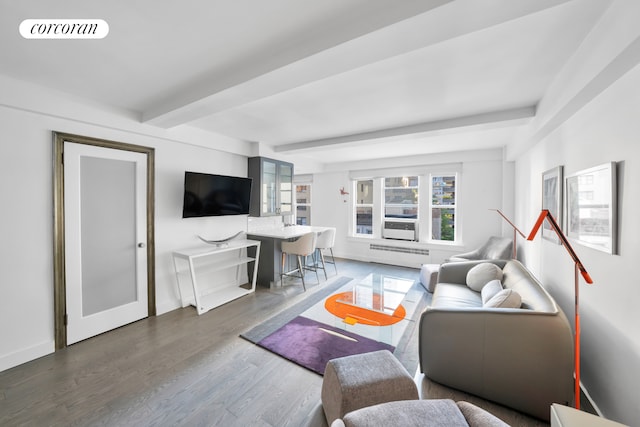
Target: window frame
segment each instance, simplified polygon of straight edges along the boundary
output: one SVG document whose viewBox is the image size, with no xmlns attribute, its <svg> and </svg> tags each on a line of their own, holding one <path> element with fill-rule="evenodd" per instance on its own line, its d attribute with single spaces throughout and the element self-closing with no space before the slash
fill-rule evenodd
<svg viewBox="0 0 640 427">
<path fill-rule="evenodd" d="M 374 178 L 359 178 L 352 181 L 353 204 L 352 215 L 353 236 L 358 237 L 372 238 L 376 235 L 375 218 L 376 218 L 375 209 L 375 204 L 376 200 L 375 193 L 376 183 Z M 371 233 L 362 233 L 358 232 L 358 223 L 357 218 L 358 212 L 358 208 L 370 208 L 371 210 L 372 221 L 371 226 Z M 370 203 L 358 203 L 358 183 L 370 180 L 372 192 L 371 196 L 372 202 Z"/>
<path fill-rule="evenodd" d="M 459 178 L 460 174 L 457 172 L 452 172 L 448 173 L 444 172 L 433 172 L 428 175 L 428 218 L 428 242 L 433 243 L 451 245 L 458 244 L 460 239 L 458 230 L 459 218 L 459 194 L 458 190 L 459 186 Z M 453 240 L 434 239 L 433 220 L 433 209 L 438 209 L 442 210 L 447 209 L 453 209 L 454 213 L 453 226 Z M 454 176 L 455 186 L 454 184 L 455 203 L 451 205 L 441 205 L 433 203 L 434 191 L 434 187 L 433 182 L 435 177 L 449 177 Z"/>
<path fill-rule="evenodd" d="M 462 238 L 462 220 L 461 209 L 462 203 L 460 197 L 461 192 L 462 164 L 443 164 L 424 167 L 377 169 L 378 170 L 358 171 L 350 172 L 350 177 L 352 194 L 350 198 L 350 214 L 351 218 L 349 236 L 355 238 L 382 239 L 382 230 L 385 221 L 408 221 L 416 223 L 419 231 L 418 239 L 415 243 L 443 246 L 456 246 L 461 244 Z M 433 192 L 432 187 L 434 176 L 455 176 L 455 204 L 442 206 L 440 208 L 454 208 L 453 240 L 441 240 L 432 238 L 432 196 Z M 385 179 L 399 176 L 418 176 L 418 183 L 417 218 L 385 218 Z M 357 217 L 357 210 L 360 206 L 372 209 L 372 234 L 365 234 L 359 233 L 356 225 Z M 373 181 L 373 204 L 359 204 L 357 198 L 357 183 L 362 181 Z"/>
</svg>

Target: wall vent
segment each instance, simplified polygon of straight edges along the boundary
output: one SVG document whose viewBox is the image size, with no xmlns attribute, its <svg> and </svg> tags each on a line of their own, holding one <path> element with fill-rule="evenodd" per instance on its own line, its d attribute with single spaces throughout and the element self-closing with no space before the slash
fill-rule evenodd
<svg viewBox="0 0 640 427">
<path fill-rule="evenodd" d="M 401 247 L 397 246 L 376 244 L 370 244 L 370 250 L 377 250 L 403 253 L 425 255 L 429 255 L 429 250 L 421 248 Z"/>
</svg>

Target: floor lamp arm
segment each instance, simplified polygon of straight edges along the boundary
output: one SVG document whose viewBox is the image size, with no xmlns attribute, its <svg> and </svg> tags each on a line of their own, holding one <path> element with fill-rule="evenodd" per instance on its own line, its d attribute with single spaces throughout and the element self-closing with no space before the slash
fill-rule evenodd
<svg viewBox="0 0 640 427">
<path fill-rule="evenodd" d="M 512 221 L 511 221 L 498 209 L 489 209 L 496 211 L 513 229 L 514 230 L 513 235 L 513 251 L 512 258 L 515 259 L 517 258 L 517 248 L 516 250 L 517 244 L 517 237 L 516 233 L 518 233 L 524 238 L 526 238 L 525 234 L 515 226 Z"/>
<path fill-rule="evenodd" d="M 560 240 L 562 244 L 569 253 L 584 279 L 587 283 L 592 284 L 593 282 L 585 267 L 580 260 L 564 234 L 561 230 L 557 222 L 547 209 L 543 209 L 540 214 L 531 232 L 527 238 L 527 240 L 533 240 L 538 231 L 545 219 L 549 222 L 552 228 Z"/>
</svg>

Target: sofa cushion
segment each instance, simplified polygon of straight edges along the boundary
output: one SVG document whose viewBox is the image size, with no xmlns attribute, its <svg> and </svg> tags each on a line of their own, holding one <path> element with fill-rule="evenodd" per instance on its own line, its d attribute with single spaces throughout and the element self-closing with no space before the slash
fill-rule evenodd
<svg viewBox="0 0 640 427">
<path fill-rule="evenodd" d="M 503 290 L 501 281 L 496 279 L 491 281 L 485 285 L 482 289 L 481 294 L 483 305 L 493 298 L 496 294 Z"/>
<path fill-rule="evenodd" d="M 472 289 L 477 292 L 481 292 L 482 288 L 489 282 L 493 280 L 502 280 L 503 274 L 502 269 L 492 263 L 480 263 L 469 270 L 466 277 L 466 284 Z"/>
<path fill-rule="evenodd" d="M 485 303 L 484 302 L 484 307 L 499 308 L 520 308 L 522 303 L 520 294 L 512 289 L 504 289 L 499 291 L 495 296 Z"/>
<path fill-rule="evenodd" d="M 438 283 L 434 292 L 431 305 L 431 308 L 442 309 L 446 309 L 451 308 L 455 309 L 464 308 L 477 308 L 482 306 L 481 294 L 472 290 L 472 289 L 463 284 L 443 283 Z"/>
<path fill-rule="evenodd" d="M 502 282 L 505 289 L 512 289 L 519 293 L 522 299 L 522 308 L 542 312 L 555 313 L 559 310 L 554 300 L 545 290 L 536 278 L 522 264 L 515 260 L 511 260 L 504 266 L 503 271 L 504 274 Z"/>
</svg>

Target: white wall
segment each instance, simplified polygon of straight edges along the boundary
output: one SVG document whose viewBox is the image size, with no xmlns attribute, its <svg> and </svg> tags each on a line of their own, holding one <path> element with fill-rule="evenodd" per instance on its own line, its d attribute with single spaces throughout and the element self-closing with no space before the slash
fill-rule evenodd
<svg viewBox="0 0 640 427">
<path fill-rule="evenodd" d="M 574 248 L 593 279 L 594 285 L 588 285 L 580 279 L 581 354 L 582 384 L 599 410 L 605 417 L 630 425 L 637 425 L 640 415 L 636 390 L 640 375 L 640 310 L 636 307 L 640 297 L 640 280 L 637 275 L 637 266 L 640 255 L 638 240 L 640 233 L 640 145 L 638 141 L 640 133 L 640 65 L 640 30 L 634 22 L 640 12 L 638 4 L 617 2 L 569 64 L 558 81 L 571 81 L 569 74 L 579 75 L 583 86 L 560 85 L 550 94 L 546 105 L 555 104 L 553 108 L 543 108 L 533 133 L 539 133 L 546 123 L 554 123 L 553 128 L 544 132 L 539 142 L 516 159 L 516 219 L 523 229 L 530 230 L 541 208 L 541 175 L 543 171 L 562 164 L 566 175 L 610 161 L 618 162 L 619 195 L 619 254 L 611 255 L 576 244 Z M 538 236 L 533 242 L 522 244 L 521 256 L 527 265 L 557 299 L 571 321 L 574 314 L 574 274 L 573 263 L 563 247 L 542 239 Z M 587 53 L 598 55 L 605 50 L 608 63 L 597 60 Z M 562 112 L 568 108 L 575 112 L 571 116 Z M 558 105 L 557 99 L 566 101 Z"/>
<path fill-rule="evenodd" d="M 502 219 L 492 209 L 505 209 L 503 198 L 503 180 L 512 181 L 513 176 L 510 169 L 504 167 L 501 150 L 488 150 L 479 152 L 460 153 L 408 159 L 387 159 L 379 169 L 392 168 L 396 169 L 423 167 L 434 167 L 454 163 L 461 163 L 461 172 L 459 176 L 458 201 L 458 225 L 462 241 L 457 245 L 404 242 L 395 240 L 359 238 L 348 237 L 349 223 L 352 216 L 349 196 L 340 196 L 339 188 L 344 188 L 350 192 L 349 172 L 377 165 L 367 162 L 362 162 L 355 164 L 334 164 L 330 168 L 342 170 L 314 174 L 312 189 L 312 224 L 322 226 L 336 226 L 338 230 L 334 252 L 338 256 L 351 259 L 384 263 L 418 268 L 423 263 L 440 263 L 453 254 L 474 249 L 484 243 L 490 235 L 502 235 Z M 371 243 L 413 248 L 429 249 L 429 256 L 368 249 Z"/>
<path fill-rule="evenodd" d="M 1 262 L 0 274 L 3 294 L 0 303 L 0 371 L 54 351 L 52 185 L 52 131 L 56 131 L 154 147 L 156 164 L 155 222 L 156 232 L 156 304 L 159 314 L 180 307 L 171 257 L 172 250 L 197 243 L 196 234 L 214 239 L 227 236 L 247 227 L 247 217 L 181 218 L 183 172 L 189 170 L 243 176 L 247 173 L 246 156 L 257 154 L 250 144 L 188 128 L 166 131 L 140 124 L 135 114 L 125 111 L 105 110 L 90 103 L 0 76 L 0 124 L 4 139 L 0 146 L 1 172 L 0 187 L 4 210 L 0 210 Z M 348 169 L 363 168 L 361 164 L 315 176 L 313 186 L 313 224 L 335 224 L 339 230 L 335 253 L 345 257 L 418 267 L 423 262 L 438 262 L 451 254 L 476 247 L 490 234 L 500 234 L 500 219 L 487 209 L 502 206 L 502 153 L 498 150 L 454 156 L 438 155 L 423 159 L 401 159 L 385 163 L 385 167 L 422 164 L 462 162 L 460 226 L 464 231 L 464 245 L 439 249 L 431 244 L 432 258 L 369 250 L 369 242 L 347 240 L 346 235 L 350 216 L 349 205 L 339 193 L 339 187 L 349 188 Z"/>
<path fill-rule="evenodd" d="M 0 127 L 3 137 L 0 147 L 1 168 L 0 193 L 2 204 L 0 211 L 0 263 L 0 283 L 2 295 L 0 305 L 0 371 L 54 351 L 52 196 L 53 192 L 52 130 L 152 147 L 156 148 L 156 303 L 159 314 L 179 307 L 175 276 L 172 269 L 171 250 L 199 243 L 196 234 L 212 238 L 228 236 L 247 227 L 247 216 L 181 219 L 183 172 L 189 170 L 241 176 L 247 176 L 247 157 L 252 147 L 242 142 L 190 129 L 162 131 L 139 124 L 128 112 L 105 111 L 74 99 L 18 82 L 0 79 Z M 214 147 L 227 146 L 234 154 L 202 147 L 209 144 Z"/>
</svg>

